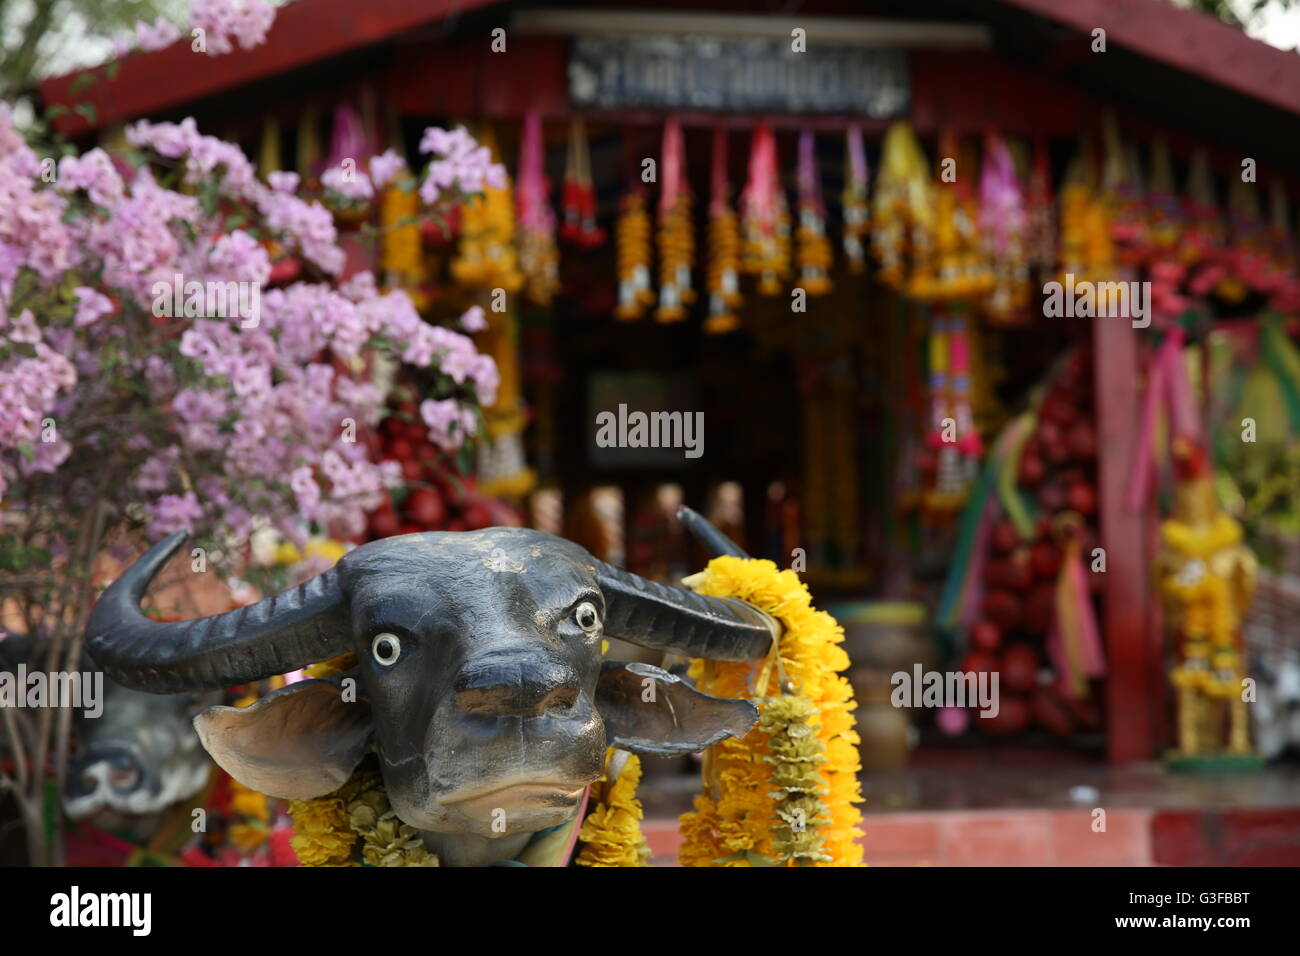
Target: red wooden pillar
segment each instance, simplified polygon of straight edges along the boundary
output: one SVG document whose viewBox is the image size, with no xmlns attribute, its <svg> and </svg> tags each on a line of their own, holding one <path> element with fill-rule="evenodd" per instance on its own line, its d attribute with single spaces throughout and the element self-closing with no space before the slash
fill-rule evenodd
<svg viewBox="0 0 1300 956">
<path fill-rule="evenodd" d="M 1102 622 L 1107 660 L 1107 757 L 1113 764 L 1154 758 L 1158 734 L 1156 716 L 1163 703 L 1163 677 L 1161 636 L 1155 622 L 1148 533 L 1150 515 L 1130 511 L 1126 503 L 1129 475 L 1139 439 L 1141 392 L 1140 337 L 1149 333 L 1147 329 L 1136 329 L 1124 318 L 1095 318 L 1093 322 L 1094 366 L 1099 442 L 1100 542 L 1106 553 L 1103 618 Z"/>
</svg>

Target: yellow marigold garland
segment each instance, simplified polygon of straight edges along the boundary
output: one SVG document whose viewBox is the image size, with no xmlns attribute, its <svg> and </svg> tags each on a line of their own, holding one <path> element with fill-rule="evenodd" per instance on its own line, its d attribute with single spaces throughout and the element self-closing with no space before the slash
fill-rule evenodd
<svg viewBox="0 0 1300 956">
<path fill-rule="evenodd" d="M 816 708 L 803 695 L 787 695 L 763 701 L 763 715 L 758 729 L 768 737 L 770 754 L 763 759 L 772 766 L 774 812 L 777 820 L 773 822 L 772 840 L 774 856 L 785 865 L 808 866 L 831 859 L 823 850 L 825 839 L 822 828 L 830 822 L 824 798 L 827 788 L 818 771 L 826 761 L 824 748 L 817 735 Z"/>
<path fill-rule="evenodd" d="M 647 867 L 650 852 L 641 830 L 642 806 L 635 793 L 642 773 L 639 758 L 633 754 L 610 747 L 606 754 L 605 772 L 592 788 L 591 797 L 595 805 L 583 821 L 578 837 L 581 848 L 574 862 L 579 866 L 602 867 Z"/>
<path fill-rule="evenodd" d="M 470 198 L 460 208 L 461 233 L 458 253 L 450 267 L 453 278 L 463 285 L 488 289 L 503 288 L 510 294 L 522 289 L 526 277 L 520 269 L 516 240 L 515 205 L 511 183 L 508 177 L 504 188 L 485 187 L 483 196 Z M 494 136 L 489 128 L 479 139 L 490 151 L 493 161 L 500 161 Z"/>
<path fill-rule="evenodd" d="M 621 212 L 616 226 L 617 264 L 619 283 L 619 302 L 614 315 L 621 320 L 635 320 L 643 316 L 648 306 L 654 302 L 655 296 L 650 284 L 650 270 L 652 226 L 644 194 L 632 191 L 623 198 Z"/>
<path fill-rule="evenodd" d="M 701 594 L 742 599 L 780 620 L 785 630 L 778 650 L 778 668 L 751 662 L 695 661 L 690 671 L 702 692 L 726 698 L 770 698 L 782 695 L 778 670 L 785 675 L 794 693 L 806 699 L 817 712 L 816 733 L 826 759 L 817 769 L 825 788 L 826 823 L 817 828 L 826 858 L 815 861 L 820 866 L 862 866 L 860 790 L 856 775 L 860 769 L 852 687 L 843 675 L 850 662 L 842 647 L 843 629 L 829 614 L 814 609 L 806 586 L 793 571 L 778 569 L 772 561 L 721 556 L 688 583 Z M 777 813 L 771 758 L 780 758 L 781 750 L 774 752 L 770 735 L 760 727 L 741 740 L 728 739 L 705 754 L 706 791 L 696 798 L 694 811 L 682 816 L 680 863 L 690 866 L 751 866 L 779 856 L 774 841 Z M 767 712 L 771 701 L 759 700 L 760 710 Z"/>
<path fill-rule="evenodd" d="M 290 802 L 290 812 L 294 821 L 294 835 L 291 844 L 302 866 L 352 866 L 361 864 L 386 867 L 439 865 L 438 857 L 425 848 L 417 830 L 401 821 L 391 808 L 380 775 L 372 770 L 358 770 L 342 788 L 321 798 Z M 359 849 L 360 861 L 354 857 Z"/>
<path fill-rule="evenodd" d="M 438 866 L 438 858 L 424 847 L 416 829 L 402 822 L 391 808 L 380 775 L 373 770 L 363 769 L 355 772 L 341 788 L 320 798 L 290 802 L 289 809 L 294 828 L 291 844 L 302 866 L 355 866 L 363 863 L 373 866 Z M 355 654 L 348 653 L 339 657 L 312 665 L 303 671 L 310 677 L 317 678 L 337 675 L 357 666 Z"/>
</svg>

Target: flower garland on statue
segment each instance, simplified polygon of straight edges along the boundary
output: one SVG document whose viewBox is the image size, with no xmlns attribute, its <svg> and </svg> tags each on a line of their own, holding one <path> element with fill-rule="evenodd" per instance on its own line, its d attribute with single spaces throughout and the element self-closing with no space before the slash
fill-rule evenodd
<svg viewBox="0 0 1300 956">
<path fill-rule="evenodd" d="M 416 829 L 402 822 L 391 808 L 381 776 L 372 769 L 358 769 L 343 787 L 323 797 L 290 803 L 289 810 L 294 822 L 293 848 L 302 866 L 439 866 L 438 856 L 427 851 Z M 635 793 L 643 770 L 636 754 L 608 747 L 603 774 L 592 787 L 590 808 L 580 827 L 575 865 L 597 867 L 647 866 L 650 852 L 641 830 L 643 808 Z M 310 677 L 322 677 L 343 673 L 356 665 L 355 655 L 350 654 L 305 669 Z"/>
<path fill-rule="evenodd" d="M 805 866 L 831 861 L 831 856 L 824 851 L 825 839 L 824 829 L 831 821 L 825 801 L 826 788 L 819 771 L 826 761 L 825 749 L 817 735 L 816 720 L 817 710 L 809 699 L 801 695 L 790 695 L 765 699 L 758 730 L 768 738 L 770 753 L 762 759 L 772 765 L 773 811 L 778 822 L 773 822 L 772 851 L 776 860 L 792 861 L 792 865 Z"/>
<path fill-rule="evenodd" d="M 842 673 L 850 663 L 841 646 L 844 631 L 830 615 L 814 609 L 806 586 L 792 570 L 779 570 L 772 561 L 724 556 L 713 559 L 704 571 L 685 580 L 697 593 L 744 600 L 778 619 L 785 629 L 770 658 L 757 669 L 752 662 L 694 661 L 689 672 L 702 692 L 717 696 L 758 698 L 761 724 L 743 739 L 728 739 L 705 753 L 705 791 L 696 797 L 694 810 L 681 816 L 681 864 L 691 866 L 815 865 L 828 866 L 862 866 L 858 736 L 854 728 L 852 687 Z"/>
<path fill-rule="evenodd" d="M 594 805 L 582 822 L 578 837 L 581 847 L 574 861 L 575 865 L 593 867 L 647 867 L 650 853 L 640 826 L 644 809 L 635 794 L 642 772 L 639 758 L 634 754 L 611 747 L 607 749 L 604 773 L 592 787 L 590 798 Z"/>
<path fill-rule="evenodd" d="M 327 795 L 309 800 L 291 801 L 288 808 L 295 828 L 291 844 L 302 866 L 320 867 L 343 866 L 438 866 L 438 858 L 425 848 L 417 830 L 400 820 L 390 806 L 380 775 L 372 769 L 358 769 L 341 788 Z M 340 674 L 356 666 L 355 654 L 348 654 L 304 669 L 307 676 L 316 678 Z"/>
</svg>

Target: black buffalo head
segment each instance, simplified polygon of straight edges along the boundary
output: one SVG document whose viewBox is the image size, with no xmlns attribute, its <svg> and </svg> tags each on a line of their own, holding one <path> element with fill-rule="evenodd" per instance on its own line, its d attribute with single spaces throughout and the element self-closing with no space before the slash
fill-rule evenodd
<svg viewBox="0 0 1300 956">
<path fill-rule="evenodd" d="M 132 691 L 107 678 L 104 682 L 103 714 L 96 718 L 80 718 L 77 723 L 77 752 L 70 760 L 63 796 L 64 809 L 73 820 L 100 815 L 145 816 L 158 813 L 175 803 L 193 796 L 207 784 L 212 766 L 192 723 L 196 712 L 220 699 L 220 694 L 187 694 L 163 696 Z"/>
<path fill-rule="evenodd" d="M 662 756 L 698 751 L 728 736 L 744 736 L 758 716 L 750 702 L 706 697 L 658 667 L 601 661 L 601 638 L 612 637 L 692 657 L 740 661 L 764 656 L 779 628 L 774 621 L 749 605 L 650 582 L 598 560 L 576 544 L 539 531 L 497 527 L 478 532 L 409 534 L 368 543 L 345 555 L 333 569 L 290 591 L 231 612 L 184 622 L 160 623 L 144 618 L 137 606 L 146 586 L 185 538 L 180 532 L 157 544 L 115 582 L 97 602 L 88 624 L 87 649 L 105 671 L 126 686 L 156 693 L 202 690 L 260 679 L 354 651 L 359 664 L 346 674 L 292 684 L 245 709 L 213 707 L 195 720 L 206 749 L 233 777 L 261 792 L 290 799 L 314 798 L 341 786 L 367 751 L 375 750 L 393 807 L 404 821 L 421 830 L 487 836 L 535 831 L 571 818 L 586 786 L 600 775 L 606 745 Z"/>
</svg>

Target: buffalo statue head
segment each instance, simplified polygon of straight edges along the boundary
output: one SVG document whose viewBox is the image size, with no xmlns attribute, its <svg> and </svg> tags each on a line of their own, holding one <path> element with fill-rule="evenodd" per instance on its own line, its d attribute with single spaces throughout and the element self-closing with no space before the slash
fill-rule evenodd
<svg viewBox="0 0 1300 956">
<path fill-rule="evenodd" d="M 149 582 L 185 539 L 181 531 L 154 546 L 100 597 L 89 620 L 86 649 L 111 677 L 129 687 L 154 693 L 193 692 L 261 679 L 354 652 L 358 665 L 349 673 L 290 684 L 244 709 L 213 706 L 194 720 L 203 744 L 219 765 L 248 787 L 286 799 L 311 799 L 341 787 L 367 752 L 375 752 L 392 806 L 403 821 L 428 834 L 457 834 L 482 838 L 531 833 L 572 819 L 587 786 L 601 774 L 606 745 L 655 756 L 696 752 L 729 736 L 744 736 L 758 716 L 750 702 L 709 697 L 653 665 L 602 661 L 602 638 L 613 637 L 683 655 L 733 661 L 764 657 L 780 629 L 771 618 L 743 602 L 709 597 L 652 582 L 602 562 L 569 541 L 527 528 L 494 528 L 481 531 L 408 534 L 367 543 L 346 554 L 334 568 L 287 592 L 234 611 L 190 621 L 159 623 L 142 616 L 138 603 Z"/>
<path fill-rule="evenodd" d="M 195 713 L 220 699 L 220 693 L 159 696 L 130 690 L 109 679 L 104 681 L 103 714 L 96 718 L 82 718 L 77 721 L 77 752 L 70 760 L 63 796 L 64 811 L 74 820 L 89 818 L 105 823 L 116 820 L 149 817 L 197 794 L 207 783 L 213 765 L 201 745 L 193 723 Z"/>
</svg>

